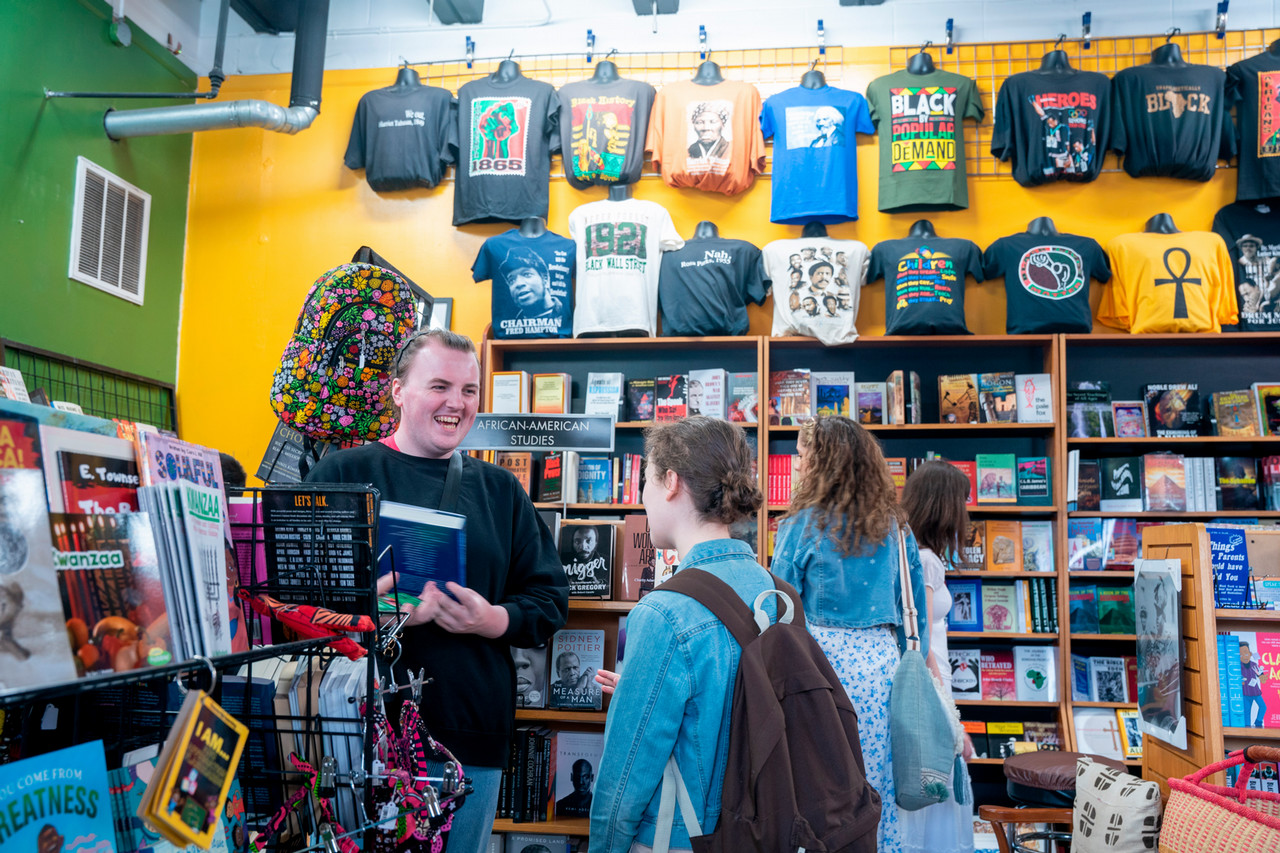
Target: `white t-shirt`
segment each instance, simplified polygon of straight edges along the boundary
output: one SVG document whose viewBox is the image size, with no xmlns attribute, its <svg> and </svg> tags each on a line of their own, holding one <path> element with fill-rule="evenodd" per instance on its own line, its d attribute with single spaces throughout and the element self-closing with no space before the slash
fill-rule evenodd
<svg viewBox="0 0 1280 853">
<path fill-rule="evenodd" d="M 574 337 L 589 333 L 604 333 L 640 330 L 652 337 L 656 335 L 656 323 L 661 252 L 679 250 L 685 244 L 666 209 L 651 201 L 629 199 L 624 201 L 598 201 L 585 204 L 572 211 L 569 217 L 569 231 L 577 246 L 577 272 L 573 330 Z"/>
<path fill-rule="evenodd" d="M 930 549 L 920 547 L 919 552 L 923 570 L 923 575 L 932 606 L 932 621 L 930 625 L 930 654 L 936 656 L 944 685 L 949 691 L 951 686 L 951 671 L 948 657 L 947 630 L 947 622 L 952 603 L 952 597 L 945 582 L 945 567 L 941 559 Z"/>
<path fill-rule="evenodd" d="M 853 342 L 858 335 L 855 325 L 862 287 L 865 283 L 870 253 L 866 245 L 858 241 L 816 237 L 773 241 L 762 249 L 766 276 L 772 283 L 774 306 L 773 337 L 796 335 L 814 337 L 828 345 Z"/>
</svg>

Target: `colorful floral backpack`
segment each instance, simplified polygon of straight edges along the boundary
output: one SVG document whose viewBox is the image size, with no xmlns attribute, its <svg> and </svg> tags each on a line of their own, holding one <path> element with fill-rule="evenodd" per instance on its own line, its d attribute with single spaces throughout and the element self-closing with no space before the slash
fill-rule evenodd
<svg viewBox="0 0 1280 853">
<path fill-rule="evenodd" d="M 391 369 L 396 352 L 415 329 L 416 311 L 409 282 L 395 272 L 366 263 L 347 263 L 331 269 L 316 280 L 309 291 L 290 342 L 286 346 L 271 389 L 271 405 L 282 422 L 310 438 L 327 441 L 358 439 L 376 440 L 393 434 L 397 422 L 388 400 Z"/>
</svg>

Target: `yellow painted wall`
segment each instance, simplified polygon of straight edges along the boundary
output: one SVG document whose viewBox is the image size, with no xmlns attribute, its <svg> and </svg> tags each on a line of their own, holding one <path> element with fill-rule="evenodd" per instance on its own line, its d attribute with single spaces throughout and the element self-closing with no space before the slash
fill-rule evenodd
<svg viewBox="0 0 1280 853">
<path fill-rule="evenodd" d="M 230 452 L 255 471 L 276 421 L 267 401 L 271 378 L 309 285 L 322 271 L 347 260 L 360 245 L 370 245 L 436 296 L 455 298 L 452 328 L 479 339 L 490 316 L 489 283 L 473 284 L 469 268 L 483 241 L 509 225 L 452 227 L 452 186 L 379 195 L 341 162 L 359 96 L 395 81 L 395 69 L 326 72 L 321 115 L 311 128 L 293 137 L 250 129 L 196 133 L 193 156 L 180 345 L 178 404 L 184 438 Z M 1104 174 L 1093 184 L 1020 188 L 988 152 L 995 91 L 1006 75 L 1035 66 L 1051 44 L 960 45 L 951 57 L 934 50 L 939 66 L 977 78 L 988 115 L 982 129 L 970 128 L 970 209 L 929 215 L 941 236 L 969 238 L 984 248 L 1000 236 L 1021 231 L 1034 216 L 1051 215 L 1060 231 L 1089 235 L 1103 243 L 1117 234 L 1140 230 L 1151 214 L 1168 211 L 1182 230 L 1208 229 L 1215 211 L 1235 197 L 1235 170 L 1224 169 L 1208 184 L 1160 179 L 1131 180 L 1109 156 Z M 669 188 L 652 175 L 638 183 L 634 195 L 664 205 L 686 237 L 700 220 L 716 221 L 722 235 L 764 243 L 799 235 L 800 228 L 769 223 L 771 181 L 765 177 L 737 198 Z M 882 215 L 875 211 L 878 156 L 873 137 L 858 138 L 862 220 L 829 227 L 832 236 L 874 243 L 904 234 L 919 214 Z M 793 85 L 808 66 L 812 50 L 718 52 L 714 57 L 729 78 L 755 81 L 765 96 Z M 832 48 L 825 59 L 828 82 L 862 92 L 873 78 L 903 66 L 912 48 L 848 50 Z M 1179 37 L 1188 61 L 1225 65 L 1263 50 L 1276 32 L 1231 33 L 1224 43 L 1202 34 Z M 1097 40 L 1090 52 L 1067 44 L 1074 66 L 1108 73 L 1142 61 L 1160 39 Z M 615 58 L 623 75 L 658 84 L 691 76 L 698 54 L 649 54 Z M 998 281 L 967 285 L 968 327 L 975 333 L 1004 333 L 1004 285 Z M 568 215 L 576 206 L 605 197 L 603 188 L 581 193 L 554 175 L 559 159 L 553 163 L 548 225 L 565 235 Z M 257 98 L 287 104 L 289 75 L 230 78 L 219 99 Z M 581 59 L 520 57 L 525 75 L 561 85 L 591 74 Z M 884 331 L 884 285 L 882 281 L 865 288 L 857 325 L 862 334 L 877 335 Z M 471 72 L 461 66 L 422 68 L 424 81 L 452 88 L 492 70 L 492 63 L 478 63 Z M 769 334 L 772 304 L 751 311 L 751 334 Z"/>
</svg>

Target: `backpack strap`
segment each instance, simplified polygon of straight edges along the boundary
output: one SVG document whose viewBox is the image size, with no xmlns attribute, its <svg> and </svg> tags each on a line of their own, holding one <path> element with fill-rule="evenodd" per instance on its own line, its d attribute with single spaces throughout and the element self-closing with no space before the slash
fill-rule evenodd
<svg viewBox="0 0 1280 853">
<path fill-rule="evenodd" d="M 757 637 L 760 631 L 753 617 L 753 613 L 734 589 L 728 584 L 709 572 L 690 567 L 677 571 L 674 576 L 660 585 L 655 590 L 671 591 L 691 597 L 706 607 L 723 623 L 740 646 L 744 647 Z"/>
<path fill-rule="evenodd" d="M 672 828 L 674 821 L 675 806 L 679 804 L 682 820 L 690 839 L 700 836 L 702 832 L 689 792 L 680 772 L 674 755 L 671 755 L 664 769 L 653 853 L 668 853 Z"/>
<path fill-rule="evenodd" d="M 460 490 L 463 470 L 463 458 L 462 453 L 455 451 L 449 459 L 449 464 L 438 509 L 443 512 L 454 512 Z"/>
</svg>

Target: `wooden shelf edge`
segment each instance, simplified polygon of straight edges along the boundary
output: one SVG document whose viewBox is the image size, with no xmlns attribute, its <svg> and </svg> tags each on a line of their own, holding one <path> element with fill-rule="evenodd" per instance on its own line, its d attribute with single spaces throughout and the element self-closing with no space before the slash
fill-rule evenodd
<svg viewBox="0 0 1280 853">
<path fill-rule="evenodd" d="M 862 424 L 863 428 L 871 432 L 889 433 L 896 432 L 927 432 L 954 431 L 958 433 L 1009 432 L 1032 432 L 1053 430 L 1057 426 L 1053 423 L 990 423 L 968 424 L 921 423 L 917 424 Z M 771 425 L 767 427 L 771 433 L 796 433 L 802 428 L 798 425 Z"/>
<path fill-rule="evenodd" d="M 955 699 L 957 705 L 976 706 L 1003 707 L 1040 708 L 1047 708 L 1056 709 L 1061 707 L 1062 702 L 1034 702 L 1007 700 L 961 699 Z"/>
<path fill-rule="evenodd" d="M 595 511 L 602 512 L 641 512 L 645 510 L 644 504 L 615 504 L 593 503 L 570 503 L 535 501 L 534 505 L 536 509 L 544 509 L 574 511 L 591 512 Z"/>
<path fill-rule="evenodd" d="M 1031 642 L 1048 642 L 1055 641 L 1060 638 L 1058 632 L 1046 633 L 994 632 L 985 631 L 973 632 L 947 631 L 948 638 L 965 640 L 976 639 L 1005 640 L 1025 640 Z"/>
<path fill-rule="evenodd" d="M 581 711 L 553 709 L 517 708 L 515 714 L 516 720 L 547 722 L 603 725 L 606 720 L 606 711 Z"/>
<path fill-rule="evenodd" d="M 1100 579 L 1104 578 L 1133 579 L 1135 574 L 1131 568 L 1127 570 L 1080 571 L 1068 571 L 1067 576 L 1068 580 L 1079 579 Z"/>
<path fill-rule="evenodd" d="M 1082 708 L 1103 708 L 1126 709 L 1137 710 L 1138 706 L 1136 702 L 1106 702 L 1084 701 L 1072 701 L 1070 706 Z"/>
<path fill-rule="evenodd" d="M 1274 610 L 1232 609 L 1215 609 L 1214 613 L 1217 620 L 1245 621 L 1257 621 L 1266 622 L 1275 621 L 1280 622 L 1280 611 Z"/>
<path fill-rule="evenodd" d="M 1054 578 L 1058 577 L 1058 572 L 1004 571 L 980 570 L 952 570 L 946 572 L 946 578 L 977 578 L 982 579 L 989 578 L 995 580 L 1049 578 Z"/>
<path fill-rule="evenodd" d="M 1070 633 L 1070 638 L 1073 642 L 1078 640 L 1087 641 L 1104 641 L 1109 640 L 1125 642 L 1136 642 L 1137 638 L 1136 634 L 1074 633 Z"/>
<path fill-rule="evenodd" d="M 1159 518 L 1182 519 L 1254 518 L 1280 518 L 1280 511 L 1248 510 L 1218 510 L 1220 511 L 1174 512 L 1158 512 L 1152 511 L 1130 512 L 1071 511 L 1067 513 L 1069 518 Z"/>
<path fill-rule="evenodd" d="M 577 835 L 589 835 L 590 820 L 586 818 L 577 819 L 562 819 L 539 822 L 517 822 L 507 819 L 496 819 L 493 824 L 492 831 L 499 833 L 520 832 L 546 834 Z"/>
<path fill-rule="evenodd" d="M 1225 727 L 1224 725 L 1223 730 L 1224 737 L 1236 737 L 1257 740 L 1280 740 L 1280 728 L 1259 728 L 1237 727 Z"/>
<path fill-rule="evenodd" d="M 576 611 L 618 613 L 628 613 L 637 602 L 612 600 L 569 598 L 569 610 Z"/>
<path fill-rule="evenodd" d="M 1280 436 L 1229 436 L 1215 435 L 1213 436 L 1169 437 L 1137 436 L 1131 437 L 1068 437 L 1067 441 L 1068 445 L 1079 445 L 1083 446 L 1098 445 L 1104 446 L 1108 445 L 1163 444 L 1202 444 L 1280 443 Z"/>
<path fill-rule="evenodd" d="M 1050 515 L 1058 513 L 1059 508 L 1055 506 L 1001 505 L 981 505 L 967 508 L 970 515 L 990 515 L 994 514 L 1011 515 L 1015 514 L 1036 515 Z M 768 511 L 779 511 L 789 509 L 789 504 L 768 504 Z M 1036 574 L 1053 574 L 1049 572 L 1035 573 Z M 1012 575 L 1012 572 L 1002 574 Z"/>
</svg>

